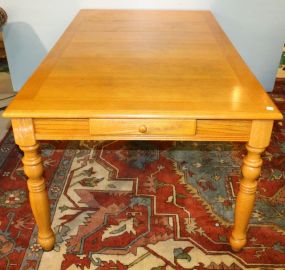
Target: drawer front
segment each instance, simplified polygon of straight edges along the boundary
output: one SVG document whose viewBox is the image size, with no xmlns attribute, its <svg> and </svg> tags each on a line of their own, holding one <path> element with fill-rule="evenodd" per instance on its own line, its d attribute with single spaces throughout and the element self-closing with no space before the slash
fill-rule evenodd
<svg viewBox="0 0 285 270">
<path fill-rule="evenodd" d="M 196 120 L 170 119 L 169 120 L 165 119 L 90 119 L 90 135 L 97 135 L 114 136 L 118 135 L 123 136 L 140 136 L 144 137 L 151 136 L 184 136 L 195 135 L 196 131 Z"/>
</svg>

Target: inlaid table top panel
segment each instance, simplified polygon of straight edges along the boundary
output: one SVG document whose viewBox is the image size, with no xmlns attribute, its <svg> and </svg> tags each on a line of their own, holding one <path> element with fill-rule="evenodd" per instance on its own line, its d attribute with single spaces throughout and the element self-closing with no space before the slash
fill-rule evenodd
<svg viewBox="0 0 285 270">
<path fill-rule="evenodd" d="M 22 89 L 5 113 L 6 117 L 59 118 L 171 118 L 216 119 L 282 119 L 281 114 L 239 55 L 210 12 L 203 11 L 127 11 L 81 10 L 77 16 L 51 51 Z"/>
</svg>

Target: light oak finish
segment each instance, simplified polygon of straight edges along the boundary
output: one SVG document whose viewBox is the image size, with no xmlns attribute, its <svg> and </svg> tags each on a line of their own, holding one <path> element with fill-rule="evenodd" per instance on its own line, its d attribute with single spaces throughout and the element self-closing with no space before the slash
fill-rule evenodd
<svg viewBox="0 0 285 270">
<path fill-rule="evenodd" d="M 248 152 L 246 156 L 243 161 L 242 171 L 243 177 L 240 184 L 240 190 L 237 199 L 236 203 L 235 216 L 235 223 L 232 234 L 230 238 L 231 247 L 235 251 L 239 251 L 241 247 L 245 246 L 246 242 L 246 233 L 248 224 L 252 211 L 254 205 L 256 189 L 257 189 L 257 179 L 261 172 L 262 160 L 260 156 L 261 154 L 269 144 L 273 125 L 273 121 L 267 120 L 254 120 L 253 123 L 249 141 L 246 146 Z"/>
<path fill-rule="evenodd" d="M 13 119 L 13 125 L 16 141 L 25 153 L 24 163 L 26 172 L 30 179 L 31 203 L 39 228 L 39 241 L 47 251 L 51 248 L 54 240 L 50 227 L 48 201 L 42 176 L 42 165 L 36 152 L 37 146 L 36 140 L 62 139 L 67 140 L 167 140 L 219 141 L 242 141 L 247 142 L 248 155 L 244 160 L 241 188 L 237 199 L 235 224 L 231 239 L 232 248 L 237 252 L 246 244 L 246 232 L 254 201 L 254 195 L 261 166 L 260 154 L 269 143 L 273 120 L 282 119 L 282 115 L 243 61 L 210 12 L 203 11 L 130 11 L 82 10 L 78 15 L 5 112 L 5 116 Z"/>
<path fill-rule="evenodd" d="M 177 120 L 169 119 L 168 120 L 164 119 L 110 119 L 107 121 L 104 119 L 90 119 L 90 135 L 116 136 L 120 136 L 129 138 L 131 136 L 148 136 L 154 139 L 159 136 L 171 137 L 180 136 L 183 134 L 195 135 L 196 131 L 196 120 L 182 119 Z"/>
<path fill-rule="evenodd" d="M 78 140 L 82 139 L 87 140 L 105 140 L 108 134 L 108 139 L 113 140 L 188 140 L 203 141 L 207 140 L 216 141 L 248 141 L 251 129 L 252 121 L 244 120 L 235 121 L 227 120 L 196 120 L 196 131 L 193 130 L 194 126 L 190 119 L 184 120 L 188 123 L 189 130 L 181 130 L 181 127 L 177 130 L 172 131 L 169 135 L 169 129 L 165 131 L 165 135 L 162 133 L 160 124 L 162 120 L 158 119 L 151 119 L 153 122 L 157 123 L 157 127 L 160 131 L 160 135 L 140 134 L 135 135 L 131 134 L 114 134 L 117 128 L 120 132 L 122 128 L 121 124 L 113 125 L 123 119 L 97 119 L 98 122 L 103 120 L 105 127 L 105 135 L 102 131 L 102 129 L 98 124 L 98 131 L 94 134 L 94 126 L 90 127 L 90 123 L 95 119 L 34 119 L 34 126 L 36 139 L 41 140 L 49 140 L 53 139 L 58 140 Z M 148 122 L 150 119 L 141 119 L 140 118 L 142 125 Z M 125 123 L 137 120 L 138 119 L 125 119 Z M 163 121 L 167 123 L 169 120 L 170 124 L 174 119 L 164 120 Z M 182 119 L 174 121 L 181 123 Z M 106 130 L 106 126 L 111 129 Z"/>
<path fill-rule="evenodd" d="M 28 185 L 30 202 L 33 213 L 39 230 L 38 235 L 38 241 L 41 246 L 46 250 L 51 250 L 54 245 L 55 237 L 53 232 L 50 226 L 50 211 L 47 192 L 46 190 L 45 181 L 42 175 L 43 173 L 43 167 L 41 157 L 37 152 L 39 145 L 35 139 L 32 120 L 22 118 L 24 119 L 13 119 L 12 124 L 14 132 L 15 141 L 19 146 L 24 153 L 22 161 L 24 165 L 24 173 L 28 176 L 28 180 L 27 185 Z"/>
</svg>

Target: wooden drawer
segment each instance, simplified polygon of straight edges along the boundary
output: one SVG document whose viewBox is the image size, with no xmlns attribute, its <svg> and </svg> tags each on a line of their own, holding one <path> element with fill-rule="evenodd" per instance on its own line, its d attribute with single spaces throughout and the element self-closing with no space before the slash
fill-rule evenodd
<svg viewBox="0 0 285 270">
<path fill-rule="evenodd" d="M 127 136 L 133 135 L 134 136 L 176 136 L 195 135 L 196 131 L 196 120 L 166 119 L 90 119 L 90 135 L 99 135 L 112 136 L 116 135 Z"/>
</svg>

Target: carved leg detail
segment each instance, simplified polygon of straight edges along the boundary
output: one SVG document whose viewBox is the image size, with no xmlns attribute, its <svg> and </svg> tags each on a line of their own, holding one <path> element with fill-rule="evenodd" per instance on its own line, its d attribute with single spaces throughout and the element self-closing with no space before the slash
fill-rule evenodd
<svg viewBox="0 0 285 270">
<path fill-rule="evenodd" d="M 51 228 L 50 223 L 50 211 L 49 202 L 44 179 L 42 176 L 43 172 L 43 167 L 41 158 L 37 151 L 38 147 L 38 144 L 31 146 L 19 146 L 24 152 L 24 156 L 23 161 L 25 174 L 28 176 L 28 185 L 30 202 L 33 213 L 39 230 L 38 235 L 38 241 L 42 248 L 47 251 L 52 249 L 54 245 L 55 239 L 54 234 Z"/>
<path fill-rule="evenodd" d="M 260 175 L 262 163 L 261 154 L 266 148 L 257 148 L 247 145 L 248 154 L 243 161 L 242 171 L 243 177 L 240 184 L 240 188 L 237 199 L 236 203 L 235 216 L 235 222 L 230 241 L 231 246 L 234 251 L 238 251 L 244 247 L 246 243 L 246 237 L 247 229 L 249 221 L 254 205 L 255 198 L 255 194 L 257 187 L 257 179 Z"/>
</svg>

